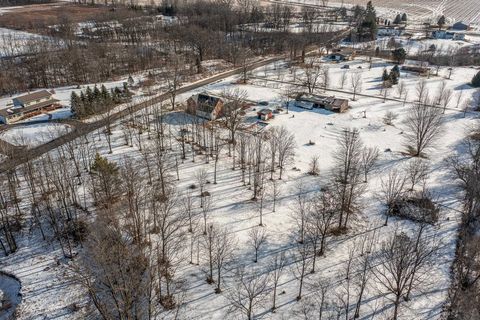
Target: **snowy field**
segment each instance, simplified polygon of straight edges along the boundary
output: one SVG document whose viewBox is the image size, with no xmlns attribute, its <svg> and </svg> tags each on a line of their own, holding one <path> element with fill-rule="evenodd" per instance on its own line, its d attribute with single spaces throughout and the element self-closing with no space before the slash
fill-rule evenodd
<svg viewBox="0 0 480 320">
<path fill-rule="evenodd" d="M 383 101 L 380 89 L 382 70 L 393 66 L 377 59 L 370 71 L 365 61 L 358 59 L 349 63 L 350 70 L 341 69 L 342 64 L 330 64 L 330 82 L 328 94 L 351 99 L 351 75 L 360 71 L 363 80 L 362 95 L 350 103 L 351 109 L 341 115 L 318 109 L 310 110 L 291 107 L 288 113 L 282 112 L 269 121 L 267 127 L 284 126 L 295 135 L 296 149 L 295 159 L 287 168 L 280 184 L 281 192 L 276 212 L 272 211 L 272 200 L 267 194 L 263 216 L 264 227 L 268 235 L 267 244 L 260 249 L 258 264 L 252 263 L 253 253 L 247 243 L 249 231 L 259 222 L 257 203 L 250 200 L 253 192 L 241 182 L 241 170 L 231 170 L 232 159 L 224 151 L 219 162 L 217 184 L 208 184 L 206 188 L 213 198 L 209 221 L 227 228 L 235 238 L 236 249 L 232 260 L 224 274 L 224 289 L 232 285 L 235 268 L 243 266 L 265 272 L 274 254 L 284 251 L 288 257 L 287 269 L 279 284 L 276 313 L 269 312 L 270 302 L 257 306 L 254 312 L 257 319 L 313 319 L 317 317 L 308 305 L 318 293 L 314 284 L 320 281 L 330 284 L 329 302 L 334 309 L 335 297 L 343 295 L 346 283 L 343 273 L 350 254 L 359 259 L 358 242 L 365 234 L 376 238 L 378 245 L 395 232 L 402 231 L 412 236 L 418 227 L 412 222 L 391 217 L 388 226 L 384 226 L 384 206 L 379 199 L 380 182 L 392 168 L 404 168 L 413 160 L 404 153 L 404 120 L 410 108 L 396 99 L 397 94 L 393 88 L 387 96 L 393 100 Z M 305 193 L 312 194 L 327 183 L 333 164 L 332 154 L 337 148 L 338 140 L 345 128 L 357 128 L 365 147 L 378 147 L 380 154 L 378 163 L 367 184 L 361 203 L 361 213 L 356 216 L 346 235 L 327 237 L 327 253 L 317 259 L 317 272 L 305 276 L 304 299 L 297 303 L 298 280 L 295 275 L 297 256 L 292 235 L 296 227 L 292 214 L 298 185 L 303 184 Z M 443 207 L 438 224 L 426 228 L 425 235 L 433 241 L 441 241 L 441 247 L 436 262 L 424 276 L 422 285 L 413 292 L 412 299 L 400 305 L 400 319 L 438 319 L 448 291 L 451 264 L 454 256 L 457 226 L 459 221 L 460 194 L 448 173 L 444 160 L 453 150 L 459 150 L 467 128 L 473 124 L 478 115 L 469 112 L 464 116 L 462 109 L 476 91 L 465 85 L 477 71 L 469 68 L 458 68 L 447 82 L 447 88 L 453 90 L 455 97 L 445 111 L 443 132 L 434 149 L 428 151 L 429 178 L 428 187 Z M 70 304 L 77 302 L 82 308 L 86 303 L 81 290 L 68 279 L 58 243 L 42 241 L 38 229 L 21 236 L 20 249 L 15 255 L 0 258 L 0 268 L 17 276 L 22 282 L 23 299 L 19 309 L 19 319 L 84 319 L 88 311 L 84 308 L 73 313 Z M 205 282 L 207 262 L 203 254 L 200 258 L 200 266 L 189 264 L 187 254 L 176 276 L 187 281 L 183 307 L 179 315 L 180 319 L 242 319 L 241 314 L 229 312 L 227 293 L 215 294 L 214 287 Z M 302 70 L 286 67 L 285 63 L 277 63 L 254 71 L 248 85 L 237 85 L 237 77 L 231 77 L 178 97 L 179 101 L 183 101 L 196 92 L 205 91 L 220 93 L 229 89 L 244 90 L 251 101 L 268 101 L 270 106 L 280 105 L 285 87 L 284 82 L 299 82 L 302 77 Z M 117 123 L 111 135 L 113 151 L 110 155 L 104 135 L 93 133 L 88 137 L 97 152 L 111 160 L 121 163 L 127 156 L 138 160 L 138 166 L 142 166 L 138 144 L 132 147 L 125 145 L 123 128 Z M 389 319 L 392 311 L 391 296 L 385 294 L 377 282 L 372 279 L 367 286 L 360 319 Z M 184 194 L 195 179 L 195 172 L 202 168 L 207 169 L 211 181 L 215 161 L 206 164 L 200 154 L 194 163 L 189 156 L 179 167 L 178 194 Z M 413 101 L 419 77 L 403 72 L 401 78 L 407 90 L 408 101 Z M 441 69 L 438 75 L 426 80 L 428 89 L 433 97 L 449 71 Z M 170 132 L 178 132 L 183 113 L 175 112 L 167 115 L 165 120 Z M 320 174 L 316 177 L 307 174 L 311 157 L 319 155 Z M 399 115 L 392 125 L 386 125 L 383 120 L 388 110 Z M 8 131 L 0 137 L 12 143 L 22 129 L 16 127 L 17 133 Z M 27 141 L 47 130 L 36 128 L 34 135 L 29 131 L 23 133 Z M 247 111 L 247 120 L 252 124 L 254 120 L 256 106 Z M 348 80 L 342 90 L 339 81 L 345 72 Z M 141 137 L 144 148 L 150 143 L 145 134 Z M 86 192 L 84 183 L 78 190 L 80 197 Z M 355 295 L 352 287 L 352 300 Z"/>
<path fill-rule="evenodd" d="M 25 53 L 27 49 L 26 48 L 32 40 L 48 40 L 48 37 L 42 36 L 32 33 L 21 31 L 4 28 L 0 28 L 0 57 L 8 57 L 20 55 Z"/>
<path fill-rule="evenodd" d="M 37 124 L 17 126 L 8 129 L 0 133 L 0 139 L 1 139 L 16 146 L 25 146 L 29 148 L 35 147 L 53 140 L 68 133 L 71 129 L 71 126 L 65 124 L 49 123 L 41 123 Z"/>
</svg>

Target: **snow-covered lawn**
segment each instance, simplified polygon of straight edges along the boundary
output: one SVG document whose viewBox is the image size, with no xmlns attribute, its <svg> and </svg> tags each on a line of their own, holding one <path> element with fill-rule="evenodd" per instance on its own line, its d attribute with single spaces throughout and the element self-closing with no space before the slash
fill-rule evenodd
<svg viewBox="0 0 480 320">
<path fill-rule="evenodd" d="M 388 226 L 384 226 L 384 206 L 379 199 L 380 181 L 393 168 L 404 168 L 412 159 L 404 154 L 404 120 L 409 111 L 409 106 L 397 101 L 383 101 L 380 95 L 380 79 L 384 66 L 390 69 L 392 65 L 379 60 L 374 61 L 372 70 L 362 58 L 348 63 L 351 69 L 340 69 L 345 64 L 330 64 L 330 89 L 343 91 L 325 93 L 351 99 L 351 74 L 361 71 L 363 80 L 362 94 L 367 95 L 350 102 L 351 109 L 341 115 L 317 109 L 309 110 L 293 107 L 286 113 L 276 114 L 267 127 L 284 126 L 294 134 L 297 147 L 295 159 L 288 167 L 281 182 L 281 192 L 276 212 L 272 212 L 270 197 L 265 204 L 263 222 L 269 238 L 267 244 L 261 249 L 258 263 L 252 263 L 253 253 L 251 247 L 246 244 L 249 231 L 259 223 L 257 204 L 251 200 L 252 192 L 241 182 L 241 170 L 231 170 L 232 160 L 223 152 L 218 169 L 218 184 L 208 184 L 206 188 L 213 198 L 209 221 L 227 228 L 235 238 L 235 256 L 224 275 L 224 288 L 231 286 L 235 269 L 240 266 L 250 266 L 265 271 L 274 253 L 286 252 L 290 262 L 278 288 L 277 313 L 269 313 L 269 303 L 256 309 L 255 314 L 262 319 L 300 319 L 299 311 L 303 304 L 296 301 L 298 281 L 294 274 L 295 249 L 292 234 L 296 227 L 291 213 L 298 183 L 303 183 L 307 192 L 315 192 L 327 183 L 333 164 L 332 153 L 336 150 L 338 138 L 345 128 L 357 128 L 365 146 L 379 148 L 380 156 L 378 166 L 369 179 L 367 190 L 362 196 L 361 212 L 355 218 L 347 235 L 328 238 L 328 249 L 324 257 L 317 258 L 317 273 L 307 275 L 304 298 L 317 295 L 311 284 L 322 278 L 333 286 L 328 298 L 333 298 L 343 290 L 344 280 L 342 274 L 352 246 L 362 233 L 376 235 L 378 244 L 398 230 L 412 235 L 417 227 L 413 222 L 392 218 Z M 437 225 L 427 227 L 425 233 L 428 238 L 440 240 L 442 244 L 436 263 L 431 266 L 426 280 L 419 289 L 414 291 L 410 302 L 402 302 L 400 319 L 438 319 L 447 295 L 450 278 L 450 267 L 454 256 L 457 225 L 459 221 L 459 192 L 449 175 L 444 160 L 452 151 L 459 149 L 466 130 L 475 120 L 476 114 L 467 113 L 466 118 L 453 100 L 444 116 L 442 134 L 435 147 L 428 151 L 429 176 L 428 187 L 443 208 Z M 19 319 L 39 319 L 45 316 L 60 319 L 85 319 L 85 310 L 73 313 L 66 307 L 74 302 L 85 302 L 81 291 L 66 279 L 66 268 L 57 260 L 61 255 L 57 243 L 42 241 L 38 231 L 21 236 L 20 251 L 8 257 L 0 258 L 0 267 L 20 278 L 24 300 L 20 307 Z M 186 258 L 176 274 L 177 278 L 186 280 L 185 306 L 181 312 L 181 317 L 188 319 L 241 319 L 238 314 L 228 313 L 229 303 L 225 293 L 215 295 L 214 288 L 205 281 L 206 258 L 201 254 L 200 266 L 190 265 Z M 244 85 L 235 84 L 238 78 L 232 77 L 179 96 L 178 101 L 183 102 L 192 94 L 205 90 L 218 93 L 231 89 L 244 90 L 251 101 L 269 101 L 271 106 L 279 104 L 285 87 L 281 82 L 300 81 L 303 72 L 285 68 L 283 62 L 254 70 L 250 84 Z M 88 136 L 97 152 L 113 161 L 121 162 L 128 156 L 136 159 L 140 169 L 143 165 L 138 147 L 125 146 L 123 128 L 117 123 L 113 128 L 111 137 L 113 152 L 109 154 L 105 136 L 94 132 Z M 388 319 L 393 310 L 389 296 L 385 296 L 377 282 L 372 279 L 367 287 L 362 306 L 362 319 Z M 207 165 L 200 154 L 194 163 L 190 157 L 179 165 L 179 180 L 176 186 L 179 194 L 186 192 L 195 179 L 195 172 L 201 168 L 207 169 L 211 181 L 214 165 L 212 160 Z M 456 93 L 463 91 L 460 105 L 470 99 L 475 90 L 465 85 L 477 71 L 469 68 L 458 68 L 446 85 Z M 418 76 L 402 72 L 401 80 L 405 82 L 410 102 L 415 98 L 415 87 L 419 80 Z M 448 72 L 442 68 L 439 75 L 425 80 L 432 97 Z M 164 116 L 172 133 L 180 129 L 179 122 L 183 115 L 178 112 Z M 311 157 L 319 155 L 320 174 L 317 178 L 307 174 Z M 392 111 L 399 115 L 393 126 L 386 125 L 383 121 L 386 111 Z M 348 81 L 341 90 L 339 81 L 345 71 Z M 37 127 L 24 136 L 37 136 L 41 130 Z M 9 130 L 2 134 L 2 138 L 17 136 Z M 150 143 L 145 132 L 142 136 L 144 146 Z M 246 113 L 252 121 L 255 106 Z M 395 98 L 397 93 L 392 88 L 388 97 Z M 83 196 L 85 184 L 77 190 Z"/>
<path fill-rule="evenodd" d="M 17 146 L 25 146 L 29 148 L 35 147 L 53 140 L 69 132 L 71 129 L 70 125 L 54 123 L 38 123 L 40 124 L 23 125 L 10 128 L 0 134 L 0 139 Z"/>
</svg>

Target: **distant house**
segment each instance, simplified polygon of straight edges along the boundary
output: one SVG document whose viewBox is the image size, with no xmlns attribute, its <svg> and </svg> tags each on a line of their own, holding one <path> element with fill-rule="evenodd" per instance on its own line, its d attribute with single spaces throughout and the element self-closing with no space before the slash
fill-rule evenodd
<svg viewBox="0 0 480 320">
<path fill-rule="evenodd" d="M 269 108 L 265 108 L 258 111 L 257 114 L 258 119 L 265 121 L 270 119 L 273 118 L 273 114 L 272 110 L 268 109 Z"/>
<path fill-rule="evenodd" d="M 307 106 L 307 109 L 318 108 L 322 108 L 330 111 L 343 113 L 349 108 L 348 100 L 346 99 L 335 98 L 334 96 L 323 96 L 303 93 L 297 96 L 295 104 L 298 108 L 299 107 Z"/>
<path fill-rule="evenodd" d="M 405 60 L 404 64 L 401 68 L 401 70 L 408 72 L 418 73 L 421 76 L 426 76 L 429 74 L 430 70 L 429 63 L 425 61 L 412 60 L 406 59 L 408 60 Z"/>
<path fill-rule="evenodd" d="M 469 25 L 465 24 L 465 23 L 461 21 L 452 25 L 451 30 L 463 31 L 467 31 L 469 29 Z"/>
<path fill-rule="evenodd" d="M 381 36 L 379 37 L 386 36 L 400 36 L 403 34 L 404 30 L 403 28 L 391 27 L 380 27 L 377 32 L 377 36 Z"/>
<path fill-rule="evenodd" d="M 10 124 L 22 120 L 38 115 L 46 111 L 51 111 L 62 107 L 58 100 L 54 98 L 52 93 L 47 90 L 42 90 L 13 98 L 9 108 L 0 110 L 0 121 L 6 124 Z"/>
<path fill-rule="evenodd" d="M 334 61 L 340 62 L 343 61 L 349 61 L 354 59 L 355 57 L 356 52 L 353 50 L 349 48 L 344 48 L 342 49 L 338 49 L 327 56 L 327 59 Z"/>
<path fill-rule="evenodd" d="M 221 97 L 217 96 L 204 92 L 194 95 L 187 100 L 187 112 L 202 118 L 210 120 L 214 120 L 221 115 L 223 107 L 225 102 Z"/>
<path fill-rule="evenodd" d="M 432 33 L 432 38 L 437 39 L 454 40 L 463 41 L 465 38 L 465 34 L 460 32 L 456 32 L 443 30 L 434 30 Z"/>
</svg>

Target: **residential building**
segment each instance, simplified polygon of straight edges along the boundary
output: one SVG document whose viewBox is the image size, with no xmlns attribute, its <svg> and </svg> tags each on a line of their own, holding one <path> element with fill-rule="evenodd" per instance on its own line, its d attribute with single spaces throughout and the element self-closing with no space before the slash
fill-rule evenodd
<svg viewBox="0 0 480 320">
<path fill-rule="evenodd" d="M 206 92 L 205 92 L 194 95 L 187 100 L 187 112 L 202 118 L 210 120 L 214 120 L 221 115 L 222 110 L 224 105 L 224 99 L 218 96 L 213 95 Z"/>
<path fill-rule="evenodd" d="M 52 93 L 47 90 L 42 90 L 13 98 L 11 103 L 4 109 L 0 110 L 0 122 L 7 124 L 18 122 L 40 114 L 44 112 L 51 111 L 62 107 L 58 100 L 54 98 Z"/>
<path fill-rule="evenodd" d="M 343 99 L 337 98 L 333 96 L 323 96 L 319 95 L 307 94 L 304 93 L 297 96 L 295 104 L 298 107 L 302 107 L 302 109 L 305 105 L 307 109 L 318 108 L 322 108 L 331 111 L 336 112 L 340 112 L 340 113 L 344 112 L 348 109 L 349 105 L 347 99 Z"/>
</svg>

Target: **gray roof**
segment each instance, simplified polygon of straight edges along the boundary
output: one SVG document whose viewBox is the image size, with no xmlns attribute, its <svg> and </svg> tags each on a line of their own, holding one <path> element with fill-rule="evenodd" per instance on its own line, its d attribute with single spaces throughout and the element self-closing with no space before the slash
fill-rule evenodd
<svg viewBox="0 0 480 320">
<path fill-rule="evenodd" d="M 47 90 L 41 90 L 39 91 L 38 91 L 14 98 L 24 104 L 41 99 L 48 98 L 49 98 L 53 95 Z"/>
</svg>

